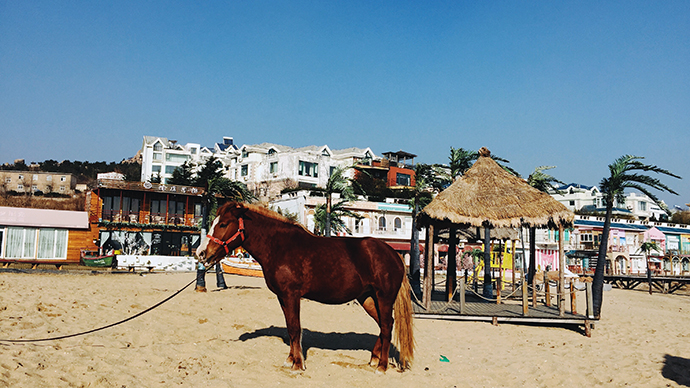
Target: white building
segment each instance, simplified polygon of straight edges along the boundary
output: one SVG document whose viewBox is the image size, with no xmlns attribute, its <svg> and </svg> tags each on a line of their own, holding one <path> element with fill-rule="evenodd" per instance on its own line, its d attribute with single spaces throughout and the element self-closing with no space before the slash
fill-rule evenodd
<svg viewBox="0 0 690 388">
<path fill-rule="evenodd" d="M 373 202 L 362 200 L 353 201 L 345 208 L 363 217 L 359 220 L 349 217 L 345 217 L 345 224 L 354 237 L 374 237 L 383 240 L 404 256 L 409 265 L 409 258 L 410 240 L 412 232 L 412 209 L 407 203 L 398 203 L 393 199 L 388 198 L 385 202 Z M 313 196 L 309 190 L 302 190 L 283 194 L 280 198 L 270 202 L 270 207 L 275 210 L 286 211 L 297 215 L 297 221 L 302 224 L 310 231 L 314 231 L 315 222 L 313 217 L 317 206 L 325 203 L 325 197 Z M 424 242 L 424 231 L 420 231 L 420 243 Z M 337 201 L 338 194 L 334 194 L 334 201 Z"/>
<path fill-rule="evenodd" d="M 603 195 L 597 187 L 571 183 L 571 184 L 556 188 L 557 192 L 552 193 L 551 196 L 560 202 L 573 212 L 581 210 L 603 212 L 605 211 L 605 205 L 603 202 Z M 642 220 L 648 220 L 652 217 L 657 220 L 666 215 L 665 211 L 660 208 L 653 200 L 645 195 L 638 194 L 633 192 L 625 195 L 625 202 L 622 204 L 616 204 L 616 209 L 614 209 L 614 214 L 623 215 L 629 215 Z"/>
<path fill-rule="evenodd" d="M 173 171 L 187 161 L 192 163 L 198 167 L 211 156 L 217 157 L 224 165 L 226 177 L 232 180 L 241 181 L 261 198 L 276 198 L 284 188 L 302 188 L 324 187 L 334 167 L 350 165 L 356 162 L 367 164 L 376 157 L 370 148 L 358 148 L 354 147 L 340 150 L 332 150 L 327 145 L 296 148 L 269 143 L 242 146 L 238 148 L 234 143 L 232 137 L 224 137 L 222 143 L 217 143 L 212 147 L 204 147 L 197 143 L 179 144 L 175 141 L 162 137 L 144 136 L 141 153 L 142 157 L 141 182 L 150 181 L 152 177 L 161 176 L 161 183 L 172 177 Z"/>
<path fill-rule="evenodd" d="M 179 144 L 174 140 L 169 140 L 163 137 L 148 136 L 144 136 L 141 152 L 142 158 L 141 182 L 150 181 L 152 177 L 161 176 L 161 183 L 166 183 L 166 180 L 172 177 L 173 171 L 187 161 L 191 162 L 198 166 L 211 156 L 215 155 L 225 164 L 225 160 L 230 160 L 238 153 L 237 148 L 233 143 L 233 137 L 223 137 L 223 142 L 215 144 L 213 148 L 203 147 L 197 143 L 188 143 L 184 145 Z"/>
<path fill-rule="evenodd" d="M 296 148 L 269 143 L 264 143 L 255 145 L 243 145 L 239 150 L 239 155 L 230 157 L 225 162 L 228 167 L 228 178 L 243 182 L 260 197 L 276 198 L 284 188 L 311 188 L 324 186 L 334 168 L 353 164 L 355 162 L 366 162 L 376 157 L 370 148 L 351 148 L 340 150 L 332 150 L 327 145 Z"/>
</svg>

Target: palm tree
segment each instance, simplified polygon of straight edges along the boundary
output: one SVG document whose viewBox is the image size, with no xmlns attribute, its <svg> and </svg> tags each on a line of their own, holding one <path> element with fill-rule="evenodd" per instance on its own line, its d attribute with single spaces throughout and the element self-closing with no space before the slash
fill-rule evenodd
<svg viewBox="0 0 690 388">
<path fill-rule="evenodd" d="M 338 166 L 333 169 L 326 184 L 324 191 L 326 195 L 325 216 L 323 228 L 323 235 L 327 237 L 331 236 L 331 228 L 333 209 L 332 197 L 333 193 L 340 193 L 342 199 L 340 209 L 341 214 L 345 215 L 343 211 L 345 212 L 344 205 L 356 199 L 351 179 L 345 176 L 346 171 L 355 167 L 354 163 L 353 165 L 343 166 Z"/>
<path fill-rule="evenodd" d="M 416 223 L 416 217 L 419 211 L 431 201 L 431 192 L 433 189 L 437 174 L 432 165 L 419 163 L 415 165 L 415 185 L 413 189 L 413 197 L 410 201 L 410 205 L 412 210 L 412 233 L 410 243 L 410 279 L 411 287 L 416 296 L 421 300 L 422 294 L 421 286 L 420 265 L 419 232 Z"/>
<path fill-rule="evenodd" d="M 669 176 L 680 179 L 680 177 L 666 170 L 653 165 L 648 165 L 641 162 L 642 157 L 630 155 L 623 155 L 609 165 L 610 176 L 600 181 L 600 188 L 606 208 L 605 219 L 592 287 L 593 295 L 593 311 L 596 318 L 600 317 L 603 295 L 603 288 L 604 274 L 612 211 L 614 204 L 621 204 L 625 202 L 624 189 L 634 189 L 640 191 L 654 201 L 657 205 L 661 206 L 660 201 L 647 187 L 677 195 L 677 193 L 657 179 L 644 174 L 644 172 L 652 172 Z"/>
<path fill-rule="evenodd" d="M 555 183 L 564 184 L 563 182 L 548 174 L 544 173 L 544 171 L 555 168 L 555 166 L 539 166 L 528 176 L 527 183 L 531 186 L 545 193 L 550 194 L 555 191 L 554 186 Z M 531 283 L 536 271 L 536 248 L 535 244 L 536 234 L 536 228 L 530 225 L 529 229 L 530 249 L 529 270 L 527 276 L 527 282 Z"/>
<path fill-rule="evenodd" d="M 327 209 L 327 204 L 318 205 L 315 209 L 314 217 L 315 225 L 314 234 L 326 236 L 326 225 L 330 228 L 329 233 L 346 233 L 351 235 L 352 231 L 347 226 L 345 222 L 345 217 L 350 217 L 359 220 L 364 217 L 346 208 L 350 201 L 346 200 L 341 200 L 331 205 L 330 212 Z"/>
<path fill-rule="evenodd" d="M 647 270 L 646 272 L 649 289 L 649 294 L 652 295 L 652 280 L 650 264 L 649 259 L 649 255 L 652 251 L 661 252 L 661 247 L 654 241 L 647 241 L 640 245 L 639 251 L 644 254 L 646 265 Z"/>
</svg>

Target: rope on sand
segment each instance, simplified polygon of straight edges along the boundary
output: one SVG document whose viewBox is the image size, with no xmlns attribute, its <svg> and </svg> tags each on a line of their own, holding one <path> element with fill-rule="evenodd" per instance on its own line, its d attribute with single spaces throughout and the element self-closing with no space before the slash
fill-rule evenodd
<svg viewBox="0 0 690 388">
<path fill-rule="evenodd" d="M 119 321 L 97 328 L 77 333 L 53 337 L 34 339 L 0 339 L 0 342 L 13 343 L 28 343 L 52 341 L 86 335 L 119 325 L 134 319 L 146 313 L 151 311 L 160 306 L 179 294 L 191 285 L 196 282 L 196 278 L 168 297 L 154 305 L 134 315 Z"/>
</svg>

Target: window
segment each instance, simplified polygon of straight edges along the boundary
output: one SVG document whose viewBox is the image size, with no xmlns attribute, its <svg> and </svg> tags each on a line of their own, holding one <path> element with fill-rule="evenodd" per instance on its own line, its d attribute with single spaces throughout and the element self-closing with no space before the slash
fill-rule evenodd
<svg viewBox="0 0 690 388">
<path fill-rule="evenodd" d="M 638 202 L 638 210 L 642 211 L 646 211 L 647 209 L 647 203 L 645 202 Z"/>
<path fill-rule="evenodd" d="M 42 259 L 66 259 L 67 247 L 67 230 L 61 229 L 46 228 L 39 230 L 38 241 L 37 258 Z"/>
<path fill-rule="evenodd" d="M 67 179 L 67 177 L 65 176 L 61 176 L 60 180 L 61 182 L 65 182 Z"/>
<path fill-rule="evenodd" d="M 46 181 L 51 182 L 52 180 L 52 175 L 47 175 L 46 177 Z"/>
<path fill-rule="evenodd" d="M 396 184 L 400 186 L 410 186 L 411 180 L 410 175 L 408 174 L 396 173 Z"/>
<path fill-rule="evenodd" d="M 0 257 L 4 257 L 3 254 L 2 248 L 3 246 L 3 230 L 0 230 Z"/>
<path fill-rule="evenodd" d="M 35 258 L 35 246 L 37 229 L 33 228 L 8 227 L 7 232 L 6 253 L 5 257 L 12 258 Z"/>
<path fill-rule="evenodd" d="M 64 186 L 60 186 L 59 189 L 60 192 L 64 192 L 66 191 L 66 187 Z"/>
<path fill-rule="evenodd" d="M 383 216 L 379 218 L 378 223 L 378 229 L 382 231 L 385 231 L 386 229 L 386 220 Z"/>
<path fill-rule="evenodd" d="M 335 171 L 336 167 L 334 166 L 330 166 L 329 171 L 329 176 L 332 176 L 334 171 Z"/>
<path fill-rule="evenodd" d="M 162 151 L 163 147 L 161 143 L 160 142 L 156 142 L 153 146 L 153 150 L 156 151 Z"/>
<path fill-rule="evenodd" d="M 298 174 L 302 176 L 314 177 L 318 177 L 318 163 L 307 162 L 303 161 L 299 161 L 299 165 Z"/>
<path fill-rule="evenodd" d="M 160 153 L 153 153 L 153 160 L 156 161 L 161 161 L 162 159 L 162 154 Z"/>
<path fill-rule="evenodd" d="M 22 184 L 18 184 L 17 186 L 17 190 L 19 191 L 23 191 L 24 188 Z"/>
<path fill-rule="evenodd" d="M 267 155 L 271 156 L 276 154 L 276 150 L 272 148 L 268 150 Z"/>
<path fill-rule="evenodd" d="M 322 151 L 322 156 L 324 156 L 329 157 L 330 155 L 327 149 L 325 147 Z"/>
<path fill-rule="evenodd" d="M 11 177 L 7 177 L 5 180 L 6 183 L 11 183 L 11 179 L 12 181 Z"/>
<path fill-rule="evenodd" d="M 36 185 L 32 185 L 32 191 L 34 192 L 38 191 L 38 186 Z"/>
<path fill-rule="evenodd" d="M 269 173 L 274 174 L 276 174 L 278 171 L 278 162 L 271 162 L 269 166 Z"/>
<path fill-rule="evenodd" d="M 18 179 L 20 180 L 24 179 L 24 176 L 20 174 L 19 176 L 18 174 Z"/>
<path fill-rule="evenodd" d="M 152 166 L 152 172 L 155 173 L 160 173 L 161 171 L 161 166 L 159 165 L 156 165 Z"/>
<path fill-rule="evenodd" d="M 181 164 L 190 159 L 188 155 L 184 155 L 176 154 L 166 153 L 166 161 L 172 162 L 175 163 L 179 163 Z"/>
<path fill-rule="evenodd" d="M 394 225 L 395 231 L 401 230 L 402 228 L 402 222 L 400 218 L 398 217 L 396 217 L 394 221 Z"/>
<path fill-rule="evenodd" d="M 246 164 L 241 166 L 241 176 L 243 176 L 243 177 L 248 175 L 248 165 Z"/>
<path fill-rule="evenodd" d="M 196 155 L 197 153 L 197 149 L 195 148 L 191 148 L 190 152 L 192 155 Z"/>
<path fill-rule="evenodd" d="M 575 206 L 575 202 L 574 200 L 570 200 L 569 203 L 570 206 Z"/>
<path fill-rule="evenodd" d="M 165 200 L 151 200 L 151 214 L 156 216 L 165 215 L 166 213 L 166 205 L 167 205 Z"/>
<path fill-rule="evenodd" d="M 243 149 L 241 154 L 242 158 L 247 158 L 249 156 L 249 152 L 245 149 Z"/>
<path fill-rule="evenodd" d="M 32 176 L 32 180 L 34 181 L 38 181 L 38 176 L 39 175 L 35 174 Z"/>
<path fill-rule="evenodd" d="M 165 169 L 165 173 L 168 174 L 172 174 L 176 168 L 178 166 L 166 166 Z"/>
</svg>

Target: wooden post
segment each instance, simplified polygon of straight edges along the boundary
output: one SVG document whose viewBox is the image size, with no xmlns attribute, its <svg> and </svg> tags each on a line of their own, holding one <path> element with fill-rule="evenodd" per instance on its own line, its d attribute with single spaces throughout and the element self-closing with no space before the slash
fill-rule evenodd
<svg viewBox="0 0 690 388">
<path fill-rule="evenodd" d="M 464 277 L 460 277 L 459 282 L 459 292 L 460 310 L 460 314 L 463 315 L 465 314 L 465 286 L 466 278 Z"/>
<path fill-rule="evenodd" d="M 449 240 L 448 253 L 447 268 L 446 291 L 446 301 L 450 301 L 455 291 L 457 279 L 457 229 L 452 226 L 449 231 Z"/>
<path fill-rule="evenodd" d="M 484 229 L 484 281 L 482 293 L 482 297 L 489 299 L 493 298 L 492 282 L 491 265 L 491 252 L 490 229 L 487 225 Z"/>
<path fill-rule="evenodd" d="M 527 283 L 524 274 L 525 276 L 525 271 L 523 270 L 521 274 L 522 296 L 522 302 L 523 316 L 529 316 L 528 306 L 529 302 L 529 299 L 527 287 Z"/>
<path fill-rule="evenodd" d="M 537 305 L 537 286 L 536 273 L 535 271 L 535 276 L 532 276 L 532 306 L 534 309 Z"/>
<path fill-rule="evenodd" d="M 496 280 L 496 297 L 497 301 L 496 302 L 497 304 L 501 304 L 501 295 L 502 283 L 502 279 L 500 275 Z"/>
<path fill-rule="evenodd" d="M 563 317 L 565 313 L 565 262 L 564 239 L 564 228 L 562 224 L 559 224 L 559 274 L 557 302 L 558 307 L 559 311 L 559 316 Z"/>
<path fill-rule="evenodd" d="M 514 291 L 516 287 L 515 266 L 515 261 L 516 245 L 516 241 L 518 240 L 511 240 L 511 252 L 512 250 L 511 256 L 512 254 L 511 265 L 512 288 Z"/>
<path fill-rule="evenodd" d="M 594 317 L 593 310 L 593 306 L 592 283 L 587 281 L 586 286 L 587 310 L 587 318 L 592 318 Z"/>
<path fill-rule="evenodd" d="M 434 224 L 429 224 L 426 229 L 426 236 L 424 258 L 424 265 L 423 294 L 423 304 L 427 310 L 430 306 L 432 289 L 433 285 L 432 274 L 434 270 L 433 259 L 434 261 Z"/>
<path fill-rule="evenodd" d="M 571 279 L 570 284 L 570 293 L 571 309 L 571 313 L 573 314 L 577 314 L 576 292 L 575 287 L 575 279 Z"/>
<path fill-rule="evenodd" d="M 545 304 L 548 308 L 549 307 L 551 306 L 551 302 L 550 283 L 548 277 L 548 272 L 544 270 L 543 274 L 545 291 Z"/>
</svg>

